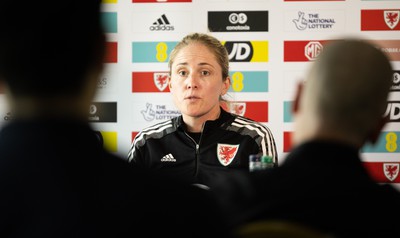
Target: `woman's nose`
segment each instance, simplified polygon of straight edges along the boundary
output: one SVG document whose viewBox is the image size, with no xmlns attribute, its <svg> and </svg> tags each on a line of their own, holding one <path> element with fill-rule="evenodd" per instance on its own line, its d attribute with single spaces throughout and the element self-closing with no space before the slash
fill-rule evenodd
<svg viewBox="0 0 400 238">
<path fill-rule="evenodd" d="M 198 88 L 198 77 L 196 75 L 192 74 L 190 74 L 187 79 L 187 88 L 189 89 L 194 88 Z"/>
</svg>

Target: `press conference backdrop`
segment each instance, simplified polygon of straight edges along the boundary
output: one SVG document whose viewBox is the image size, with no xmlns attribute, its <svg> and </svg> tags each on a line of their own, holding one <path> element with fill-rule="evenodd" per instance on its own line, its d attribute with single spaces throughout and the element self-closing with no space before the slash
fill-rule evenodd
<svg viewBox="0 0 400 238">
<path fill-rule="evenodd" d="M 363 37 L 377 44 L 390 58 L 394 69 L 392 86 L 387 111 L 390 121 L 384 129 L 376 146 L 365 146 L 362 151 L 363 162 L 378 183 L 391 183 L 400 189 L 400 26 L 400 0 L 247 0 L 103 0 L 102 18 L 107 36 L 107 56 L 104 62 L 106 69 L 98 85 L 98 94 L 90 110 L 89 120 L 95 129 L 101 132 L 104 139 L 104 146 L 112 152 L 126 157 L 133 138 L 142 128 L 181 114 L 174 105 L 167 86 L 168 57 L 173 48 L 182 37 L 193 32 L 201 32 L 208 33 L 218 38 L 228 50 L 230 59 L 230 74 L 233 83 L 227 99 L 232 102 L 229 111 L 257 120 L 269 126 L 275 136 L 277 148 L 281 159 L 291 150 L 290 138 L 293 130 L 291 108 L 296 83 L 303 79 L 307 69 L 323 50 L 325 43 L 346 36 Z M 13 118 L 4 103 L 4 95 L 0 94 L 1 125 Z"/>
</svg>

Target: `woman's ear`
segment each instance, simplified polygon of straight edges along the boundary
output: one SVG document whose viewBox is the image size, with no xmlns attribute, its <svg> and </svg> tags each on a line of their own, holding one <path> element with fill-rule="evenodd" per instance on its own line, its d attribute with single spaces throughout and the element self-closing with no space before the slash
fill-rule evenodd
<svg viewBox="0 0 400 238">
<path fill-rule="evenodd" d="M 171 81 L 171 77 L 169 74 L 168 77 L 168 87 L 171 91 L 172 85 Z"/>
<path fill-rule="evenodd" d="M 231 80 L 229 76 L 223 81 L 223 87 L 222 91 L 221 96 L 226 94 L 228 92 L 231 82 Z"/>
</svg>

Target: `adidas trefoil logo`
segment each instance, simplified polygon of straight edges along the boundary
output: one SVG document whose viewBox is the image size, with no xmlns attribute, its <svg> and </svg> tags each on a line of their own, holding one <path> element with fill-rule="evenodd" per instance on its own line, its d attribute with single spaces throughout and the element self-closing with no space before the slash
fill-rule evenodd
<svg viewBox="0 0 400 238">
<path fill-rule="evenodd" d="M 161 162 L 176 162 L 176 160 L 171 153 L 169 154 L 168 154 L 164 156 L 161 158 Z"/>
<path fill-rule="evenodd" d="M 150 30 L 153 31 L 172 31 L 174 30 L 174 26 L 171 25 L 165 14 L 164 14 L 154 22 L 152 26 L 150 26 Z"/>
</svg>

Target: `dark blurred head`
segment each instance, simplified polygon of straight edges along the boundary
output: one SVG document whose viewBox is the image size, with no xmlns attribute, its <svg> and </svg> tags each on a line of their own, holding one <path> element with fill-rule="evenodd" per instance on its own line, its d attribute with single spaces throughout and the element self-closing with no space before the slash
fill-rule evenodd
<svg viewBox="0 0 400 238">
<path fill-rule="evenodd" d="M 43 0 L 38 1 L 26 0 L 19 1 L 15 0 L 1 0 L 0 5 L 0 79 L 6 83 L 14 96 L 39 96 L 45 98 L 54 96 L 79 94 L 84 86 L 86 77 L 91 70 L 101 67 L 104 54 L 104 36 L 100 18 L 101 0 L 71 0 L 65 1 Z"/>
<path fill-rule="evenodd" d="M 376 46 L 370 42 L 359 39 L 346 39 L 333 41 L 324 46 L 324 49 L 312 66 L 305 83 L 302 103 L 303 115 L 307 115 L 307 118 L 303 117 L 303 124 L 308 123 L 319 124 L 319 128 L 324 130 L 344 135 L 347 137 L 357 138 L 361 142 L 382 127 L 383 115 L 387 106 L 388 95 L 392 80 L 393 71 L 388 57 Z"/>
</svg>

